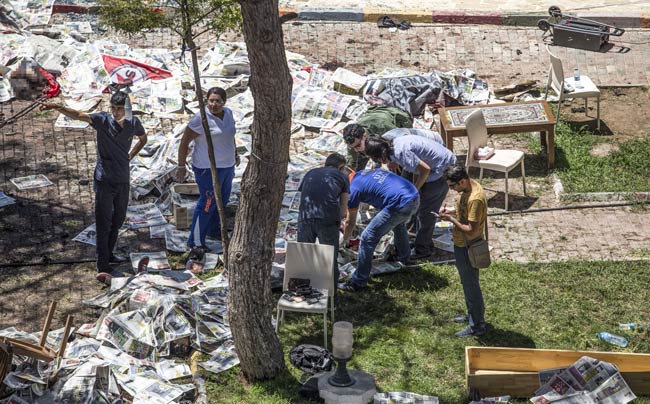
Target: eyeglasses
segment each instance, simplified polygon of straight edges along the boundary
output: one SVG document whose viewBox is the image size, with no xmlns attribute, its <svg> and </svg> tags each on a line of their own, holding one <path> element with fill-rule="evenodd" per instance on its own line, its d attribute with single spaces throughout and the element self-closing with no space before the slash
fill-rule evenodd
<svg viewBox="0 0 650 404">
<path fill-rule="evenodd" d="M 361 139 L 354 139 L 356 140 L 349 144 L 350 148 L 351 148 L 356 151 L 358 151 L 358 149 L 360 149 L 363 143 L 363 140 Z M 355 144 L 356 141 L 358 141 L 359 142 Z"/>
</svg>

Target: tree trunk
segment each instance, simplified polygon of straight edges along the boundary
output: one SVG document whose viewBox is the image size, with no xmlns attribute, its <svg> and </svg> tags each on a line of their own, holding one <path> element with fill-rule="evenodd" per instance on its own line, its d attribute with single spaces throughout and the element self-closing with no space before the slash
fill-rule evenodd
<svg viewBox="0 0 650 404">
<path fill-rule="evenodd" d="M 286 177 L 289 149 L 291 118 L 291 91 L 292 81 L 288 69 L 283 41 L 283 34 L 278 15 L 278 0 L 239 0 L 242 9 L 243 27 L 251 68 L 250 85 L 255 102 L 252 136 L 252 150 L 249 162 L 241 183 L 241 196 L 229 253 L 229 279 L 230 283 L 229 306 L 229 318 L 235 344 L 244 376 L 249 381 L 272 378 L 284 369 L 283 350 L 271 324 L 273 305 L 270 284 L 271 263 L 274 256 L 274 242 Z"/>
</svg>

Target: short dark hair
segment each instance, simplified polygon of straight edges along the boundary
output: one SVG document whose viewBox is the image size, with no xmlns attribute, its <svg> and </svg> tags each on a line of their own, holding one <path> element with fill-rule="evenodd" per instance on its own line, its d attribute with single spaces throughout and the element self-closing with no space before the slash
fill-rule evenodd
<svg viewBox="0 0 650 404">
<path fill-rule="evenodd" d="M 344 128 L 343 132 L 343 136 L 346 143 L 350 144 L 354 143 L 355 139 L 361 139 L 366 131 L 365 128 L 358 124 L 349 124 Z"/>
<path fill-rule="evenodd" d="M 223 88 L 219 87 L 212 87 L 207 91 L 206 98 L 207 99 L 212 95 L 214 94 L 219 95 L 224 103 L 227 99 L 227 95 L 226 92 Z"/>
<path fill-rule="evenodd" d="M 345 165 L 346 163 L 346 158 L 340 154 L 338 153 L 333 153 L 329 155 L 325 161 L 325 167 L 333 167 L 338 169 L 340 167 Z"/>
<path fill-rule="evenodd" d="M 456 183 L 460 182 L 463 179 L 469 179 L 469 176 L 465 168 L 462 164 L 456 164 L 447 167 L 444 172 L 444 177 L 445 175 L 446 180 Z"/>
<path fill-rule="evenodd" d="M 384 160 L 390 161 L 390 157 L 393 153 L 393 149 L 391 143 L 381 138 L 369 137 L 366 141 L 365 145 L 365 149 L 364 153 L 374 161 L 377 162 Z"/>
<path fill-rule="evenodd" d="M 125 104 L 126 100 L 128 96 L 127 94 L 121 91 L 117 91 L 111 96 L 110 103 L 111 105 L 123 107 Z"/>
</svg>

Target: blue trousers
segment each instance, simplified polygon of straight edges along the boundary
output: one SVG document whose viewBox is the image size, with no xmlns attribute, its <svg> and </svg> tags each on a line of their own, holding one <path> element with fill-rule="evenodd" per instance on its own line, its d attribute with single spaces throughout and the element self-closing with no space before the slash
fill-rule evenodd
<svg viewBox="0 0 650 404">
<path fill-rule="evenodd" d="M 206 246 L 206 236 L 208 236 L 220 239 L 220 222 L 210 169 L 205 169 L 193 167 L 194 176 L 199 189 L 199 198 L 193 216 L 188 243 L 188 247 L 201 246 Z M 224 207 L 227 205 L 232 189 L 232 182 L 234 178 L 235 166 L 224 168 L 217 168 L 217 174 L 221 187 L 221 194 Z"/>
<path fill-rule="evenodd" d="M 467 247 L 454 246 L 454 253 L 456 262 L 456 266 L 459 274 L 464 293 L 469 320 L 469 324 L 472 329 L 485 328 L 485 321 L 484 317 L 485 309 L 483 297 L 479 281 L 479 270 L 472 267 L 470 262 Z"/>
<path fill-rule="evenodd" d="M 419 198 L 408 204 L 398 211 L 390 212 L 383 210 L 376 214 L 361 235 L 360 242 L 357 269 L 353 275 L 352 282 L 359 287 L 365 287 L 371 271 L 374 251 L 381 238 L 390 231 L 393 230 L 394 236 L 394 242 L 397 254 L 397 259 L 402 262 L 407 262 L 410 256 L 410 250 L 408 234 L 405 224 L 417 210 L 419 205 Z"/>
</svg>

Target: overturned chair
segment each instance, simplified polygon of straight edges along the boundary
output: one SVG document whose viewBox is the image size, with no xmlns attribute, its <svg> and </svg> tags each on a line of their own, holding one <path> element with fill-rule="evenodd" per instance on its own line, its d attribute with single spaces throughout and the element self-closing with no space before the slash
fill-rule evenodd
<svg viewBox="0 0 650 404">
<path fill-rule="evenodd" d="M 11 370 L 11 366 L 13 355 L 19 355 L 28 357 L 46 362 L 50 362 L 55 359 L 64 355 L 70 333 L 72 326 L 73 317 L 68 315 L 66 321 L 63 336 L 58 350 L 54 350 L 46 346 L 47 336 L 50 330 L 51 323 L 56 307 L 56 301 L 51 301 L 42 332 L 40 340 L 38 345 L 18 339 L 5 337 L 0 338 L 0 380 L 4 380 L 6 376 Z"/>
</svg>

